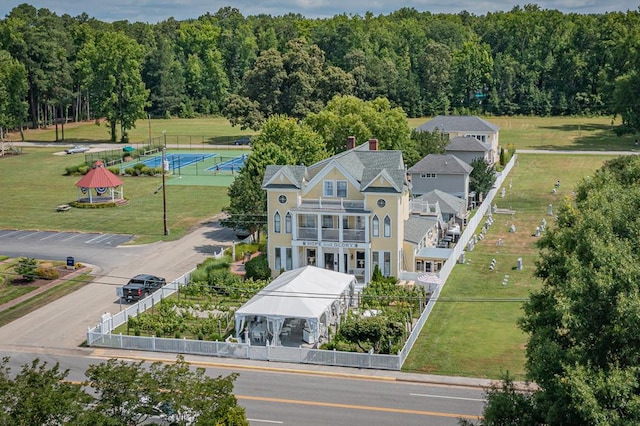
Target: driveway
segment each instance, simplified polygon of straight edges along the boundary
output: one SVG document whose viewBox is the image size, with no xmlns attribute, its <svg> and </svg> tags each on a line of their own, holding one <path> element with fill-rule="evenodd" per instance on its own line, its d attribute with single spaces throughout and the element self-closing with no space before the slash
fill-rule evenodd
<svg viewBox="0 0 640 426">
<path fill-rule="evenodd" d="M 73 348 L 85 341 L 87 328 L 97 325 L 100 315 L 106 312 L 117 313 L 122 307 L 116 295 L 116 287 L 124 285 L 131 276 L 141 273 L 149 273 L 165 277 L 168 281 L 172 281 L 195 267 L 204 260 L 238 240 L 232 230 L 221 227 L 216 217 L 179 240 L 168 242 L 160 242 L 142 246 L 116 246 L 105 244 L 89 244 L 88 241 L 101 241 L 94 235 L 80 233 L 66 242 L 70 244 L 60 248 L 62 237 L 54 235 L 28 235 L 16 230 L 14 235 L 21 235 L 26 238 L 11 240 L 6 233 L 0 236 L 1 254 L 20 252 L 20 256 L 48 258 L 52 251 L 70 251 L 74 247 L 75 258 L 77 262 L 94 266 L 95 280 L 77 291 L 0 328 L 0 348 L 36 347 L 53 348 Z M 70 237 L 68 233 L 58 233 L 66 238 Z"/>
</svg>

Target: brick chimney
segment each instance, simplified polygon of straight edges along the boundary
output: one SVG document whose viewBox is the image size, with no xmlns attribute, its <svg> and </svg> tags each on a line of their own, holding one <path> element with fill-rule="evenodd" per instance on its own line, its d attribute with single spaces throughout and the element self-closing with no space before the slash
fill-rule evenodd
<svg viewBox="0 0 640 426">
<path fill-rule="evenodd" d="M 355 136 L 348 136 L 347 139 L 347 144 L 346 149 L 349 150 L 354 149 L 355 147 Z"/>
<path fill-rule="evenodd" d="M 369 142 L 369 151 L 377 151 L 378 149 L 378 140 L 376 139 L 370 139 Z"/>
</svg>

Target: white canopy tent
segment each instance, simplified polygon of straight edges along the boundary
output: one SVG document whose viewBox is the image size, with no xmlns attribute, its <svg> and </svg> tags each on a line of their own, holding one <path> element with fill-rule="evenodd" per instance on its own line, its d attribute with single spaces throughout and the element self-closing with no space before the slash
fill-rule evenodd
<svg viewBox="0 0 640 426">
<path fill-rule="evenodd" d="M 341 310 L 351 304 L 356 281 L 355 276 L 311 266 L 307 266 L 293 270 L 284 272 L 235 312 L 236 337 L 240 337 L 247 323 L 247 318 L 260 317 L 266 318 L 267 324 L 267 331 L 273 338 L 274 344 L 278 344 L 280 335 L 285 319 L 290 318 L 298 318 L 306 320 L 312 332 L 315 343 L 320 337 L 321 318 L 324 316 L 328 322 L 329 318 L 339 317 Z"/>
</svg>

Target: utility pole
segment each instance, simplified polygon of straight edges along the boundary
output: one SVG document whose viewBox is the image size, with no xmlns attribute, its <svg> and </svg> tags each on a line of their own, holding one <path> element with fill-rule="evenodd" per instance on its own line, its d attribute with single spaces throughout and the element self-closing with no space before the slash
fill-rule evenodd
<svg viewBox="0 0 640 426">
<path fill-rule="evenodd" d="M 162 184 L 163 206 L 163 216 L 164 234 L 166 237 L 169 233 L 167 222 L 166 194 L 165 179 L 165 174 L 167 170 L 165 157 L 166 151 L 166 131 L 163 130 L 164 142 L 164 146 L 162 150 Z"/>
</svg>

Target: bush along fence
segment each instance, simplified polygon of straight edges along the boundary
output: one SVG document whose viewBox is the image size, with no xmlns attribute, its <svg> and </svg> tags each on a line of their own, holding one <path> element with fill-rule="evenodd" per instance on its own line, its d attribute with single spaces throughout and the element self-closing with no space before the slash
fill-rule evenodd
<svg viewBox="0 0 640 426">
<path fill-rule="evenodd" d="M 490 208 L 493 199 L 516 161 L 515 154 L 501 173 L 498 174 L 494 188 L 489 192 L 462 234 L 451 255 L 446 261 L 438 275 L 441 284 L 432 289 L 429 301 L 413 328 L 401 351 L 396 355 L 362 353 L 283 346 L 261 346 L 245 343 L 240 339 L 229 339 L 222 341 L 191 340 L 184 338 L 163 338 L 152 336 L 133 336 L 111 333 L 116 329 L 127 322 L 130 317 L 134 317 L 147 310 L 178 291 L 181 286 L 187 286 L 191 281 L 191 271 L 165 286 L 160 290 L 115 314 L 106 313 L 102 315 L 98 324 L 87 330 L 87 346 L 110 348 L 174 353 L 270 361 L 393 370 L 400 370 L 404 362 L 420 333 L 439 297 L 441 290 L 451 271 L 462 255 Z M 401 278 L 417 280 L 417 277 L 406 275 Z"/>
</svg>

